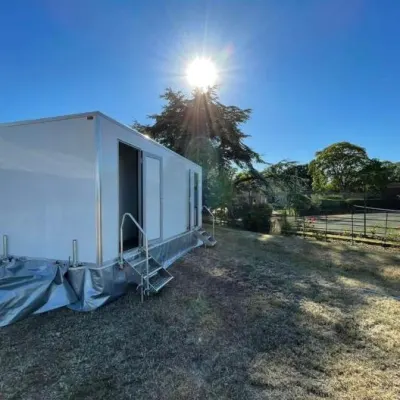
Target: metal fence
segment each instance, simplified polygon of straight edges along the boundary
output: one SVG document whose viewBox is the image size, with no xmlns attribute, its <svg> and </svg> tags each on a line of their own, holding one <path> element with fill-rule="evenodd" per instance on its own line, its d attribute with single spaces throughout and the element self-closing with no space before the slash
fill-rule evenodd
<svg viewBox="0 0 400 400">
<path fill-rule="evenodd" d="M 328 237 L 337 236 L 354 241 L 361 238 L 371 242 L 394 243 L 400 243 L 400 210 L 393 210 L 369 207 L 353 206 L 351 213 L 334 215 L 328 214 L 312 215 L 296 217 L 292 216 L 281 216 L 282 233 L 293 233 L 311 236 L 321 237 L 327 239 Z"/>
</svg>

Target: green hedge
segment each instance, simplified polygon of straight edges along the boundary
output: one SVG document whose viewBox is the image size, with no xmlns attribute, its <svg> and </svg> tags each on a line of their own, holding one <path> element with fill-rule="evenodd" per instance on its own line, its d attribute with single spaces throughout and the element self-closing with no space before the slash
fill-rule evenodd
<svg viewBox="0 0 400 400">
<path fill-rule="evenodd" d="M 269 233 L 271 228 L 271 223 L 272 207 L 268 204 L 252 205 L 244 204 L 237 208 L 236 208 L 234 213 L 236 221 L 240 221 L 238 225 L 247 230 L 256 232 Z"/>
</svg>

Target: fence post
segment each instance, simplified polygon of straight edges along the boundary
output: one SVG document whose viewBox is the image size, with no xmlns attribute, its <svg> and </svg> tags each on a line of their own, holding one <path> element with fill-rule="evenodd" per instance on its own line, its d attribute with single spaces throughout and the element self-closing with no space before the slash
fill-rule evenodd
<svg viewBox="0 0 400 400">
<path fill-rule="evenodd" d="M 352 229 L 351 234 L 351 242 L 353 246 L 354 242 L 354 208 L 352 208 L 351 219 L 351 227 Z"/>
<path fill-rule="evenodd" d="M 364 237 L 368 236 L 367 235 L 367 226 L 366 222 L 367 224 L 366 211 L 366 207 L 364 207 Z"/>
<path fill-rule="evenodd" d="M 385 227 L 384 240 L 386 243 L 387 239 L 387 235 L 388 223 L 388 212 L 386 212 Z"/>
<path fill-rule="evenodd" d="M 365 182 L 364 185 L 364 237 L 366 237 L 367 233 L 367 229 L 366 225 L 367 219 L 366 215 L 367 209 L 367 188 Z"/>
<path fill-rule="evenodd" d="M 305 216 L 303 216 L 303 238 L 305 238 Z"/>
<path fill-rule="evenodd" d="M 325 225 L 325 241 L 327 242 L 328 226 L 328 215 L 326 215 L 325 222 L 326 222 Z"/>
</svg>

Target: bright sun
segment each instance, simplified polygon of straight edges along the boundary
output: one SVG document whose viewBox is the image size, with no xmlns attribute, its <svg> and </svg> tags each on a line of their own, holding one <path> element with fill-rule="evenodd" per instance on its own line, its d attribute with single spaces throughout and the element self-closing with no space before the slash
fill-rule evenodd
<svg viewBox="0 0 400 400">
<path fill-rule="evenodd" d="M 187 69 L 186 73 L 186 77 L 190 85 L 205 90 L 209 87 L 214 86 L 217 80 L 217 70 L 215 65 L 210 59 L 197 57 L 190 63 Z"/>
</svg>

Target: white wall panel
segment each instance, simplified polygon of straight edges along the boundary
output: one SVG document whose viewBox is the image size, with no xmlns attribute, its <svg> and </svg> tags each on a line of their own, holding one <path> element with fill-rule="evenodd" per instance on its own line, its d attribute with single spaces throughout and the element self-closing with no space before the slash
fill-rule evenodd
<svg viewBox="0 0 400 400">
<path fill-rule="evenodd" d="M 145 156 L 144 159 L 144 196 L 145 202 L 144 211 L 145 209 L 144 228 L 149 240 L 161 239 L 161 160 L 156 158 Z"/>
<path fill-rule="evenodd" d="M 102 146 L 101 182 L 102 202 L 103 260 L 107 261 L 118 257 L 119 218 L 118 213 L 118 141 L 122 141 L 157 157 L 162 157 L 162 209 L 161 213 L 162 219 L 162 239 L 166 240 L 186 231 L 187 225 L 187 187 L 188 183 L 187 176 L 189 169 L 195 170 L 199 175 L 201 182 L 201 168 L 193 163 L 136 133 L 130 129 L 119 124 L 103 116 L 99 116 Z M 146 197 L 142 200 L 146 203 Z"/>
<path fill-rule="evenodd" d="M 163 186 L 164 190 L 163 203 L 163 207 L 164 211 L 163 216 L 163 234 L 164 238 L 169 238 L 177 235 L 187 230 L 188 222 L 188 179 L 189 173 L 185 161 L 177 157 L 168 157 L 164 163 L 164 179 Z"/>
<path fill-rule="evenodd" d="M 96 158 L 94 134 L 94 121 L 84 118 L 78 118 L 5 126 L 0 126 L 0 237 L 4 234 L 9 235 L 9 252 L 16 255 L 67 260 L 72 254 L 72 239 L 78 239 L 79 259 L 86 262 L 96 262 L 95 184 L 95 162 Z"/>
</svg>

